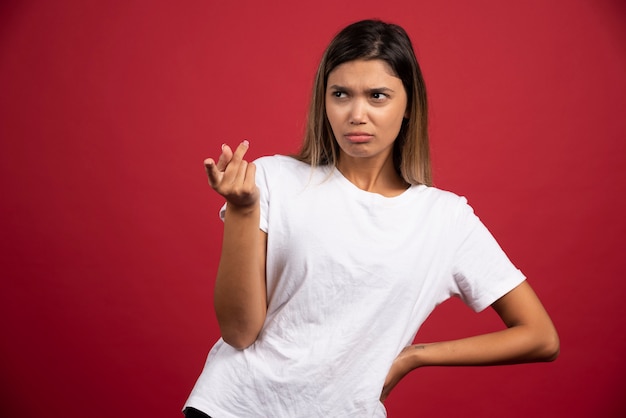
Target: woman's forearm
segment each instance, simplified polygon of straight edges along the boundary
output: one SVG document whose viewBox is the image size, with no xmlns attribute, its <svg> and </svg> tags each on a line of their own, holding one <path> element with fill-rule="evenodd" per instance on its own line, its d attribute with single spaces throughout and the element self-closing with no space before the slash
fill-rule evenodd
<svg viewBox="0 0 626 418">
<path fill-rule="evenodd" d="M 411 369 L 428 366 L 479 366 L 524 363 L 530 362 L 551 361 L 558 357 L 559 347 L 558 337 L 548 330 L 544 333 L 521 325 L 500 331 L 457 340 L 426 344 L 413 345 L 408 349 L 412 352 L 410 364 Z"/>
<path fill-rule="evenodd" d="M 263 325 L 267 311 L 265 275 L 265 259 L 266 237 L 265 233 L 259 229 L 259 205 L 248 208 L 227 207 L 224 222 L 224 233 L 222 251 L 216 280 L 214 296 L 214 305 L 223 340 L 237 349 L 242 349 L 247 347 L 255 341 Z"/>
</svg>

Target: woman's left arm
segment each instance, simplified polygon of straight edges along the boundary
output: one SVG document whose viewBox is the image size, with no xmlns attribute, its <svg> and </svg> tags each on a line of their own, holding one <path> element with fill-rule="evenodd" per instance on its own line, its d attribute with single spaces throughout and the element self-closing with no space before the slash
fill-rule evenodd
<svg viewBox="0 0 626 418">
<path fill-rule="evenodd" d="M 491 305 L 506 325 L 506 329 L 495 332 L 457 340 L 408 346 L 396 358 L 388 374 L 381 396 L 381 401 L 385 399 L 395 385 L 410 371 L 420 367 L 431 366 L 478 366 L 550 361 L 555 360 L 559 354 L 560 346 L 558 335 L 552 321 L 530 285 L 525 281 Z"/>
</svg>

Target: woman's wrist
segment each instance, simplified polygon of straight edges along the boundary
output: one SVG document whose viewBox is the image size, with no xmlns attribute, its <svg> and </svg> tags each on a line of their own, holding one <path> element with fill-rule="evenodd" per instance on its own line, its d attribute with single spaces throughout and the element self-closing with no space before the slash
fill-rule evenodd
<svg viewBox="0 0 626 418">
<path fill-rule="evenodd" d="M 432 344 L 415 344 L 408 347 L 408 359 L 411 370 L 422 367 L 428 365 L 426 360 L 428 353 L 428 351 L 432 350 Z"/>
<path fill-rule="evenodd" d="M 254 215 L 260 210 L 260 204 L 258 200 L 250 205 L 238 205 L 230 203 L 227 203 L 225 217 L 229 214 L 242 217 Z"/>
</svg>

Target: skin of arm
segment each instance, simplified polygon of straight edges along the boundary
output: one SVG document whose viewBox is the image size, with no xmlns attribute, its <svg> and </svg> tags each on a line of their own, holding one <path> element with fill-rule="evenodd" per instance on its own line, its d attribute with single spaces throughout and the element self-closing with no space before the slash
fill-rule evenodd
<svg viewBox="0 0 626 418">
<path fill-rule="evenodd" d="M 451 341 L 412 345 L 405 348 L 394 361 L 386 379 L 381 396 L 381 401 L 385 400 L 391 391 L 404 376 L 414 369 L 429 366 L 481 366 L 553 361 L 558 357 L 560 346 L 558 335 L 552 321 L 529 284 L 525 281 L 491 305 L 503 321 L 507 328 L 496 332 Z"/>
<path fill-rule="evenodd" d="M 256 166 L 243 160 L 249 145 L 245 140 L 233 151 L 226 145 L 222 146 L 222 152 L 217 163 L 210 159 L 204 160 L 210 186 L 227 200 L 224 222 L 224 234 L 221 254 L 214 291 L 214 306 L 223 341 L 238 349 L 245 349 L 256 340 L 265 320 L 267 309 L 266 285 L 265 278 L 266 234 L 259 229 L 260 210 L 259 191 L 255 183 Z"/>
</svg>

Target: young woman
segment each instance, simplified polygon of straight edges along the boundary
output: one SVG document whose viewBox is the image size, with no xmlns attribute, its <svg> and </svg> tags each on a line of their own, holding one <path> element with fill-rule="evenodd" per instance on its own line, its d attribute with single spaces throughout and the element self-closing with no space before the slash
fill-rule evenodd
<svg viewBox="0 0 626 418">
<path fill-rule="evenodd" d="M 185 412 L 188 417 L 385 417 L 384 400 L 404 375 L 421 366 L 487 365 L 554 360 L 559 352 L 558 336 L 548 315 L 522 273 L 515 268 L 463 197 L 431 187 L 425 86 L 409 37 L 400 26 L 370 20 L 355 23 L 342 30 L 328 46 L 317 72 L 305 139 L 300 155 L 264 157 L 250 164 L 244 158 L 250 144 L 244 140 L 234 150 L 224 144 L 219 160 L 205 159 L 210 186 L 227 200 L 223 209 L 224 239 L 215 288 L 215 308 L 222 336 L 209 353 L 205 367 L 187 402 Z M 491 306 L 504 321 L 504 330 L 455 341 L 410 345 L 424 320 L 436 306 L 451 296 L 458 296 L 477 312 Z"/>
</svg>

